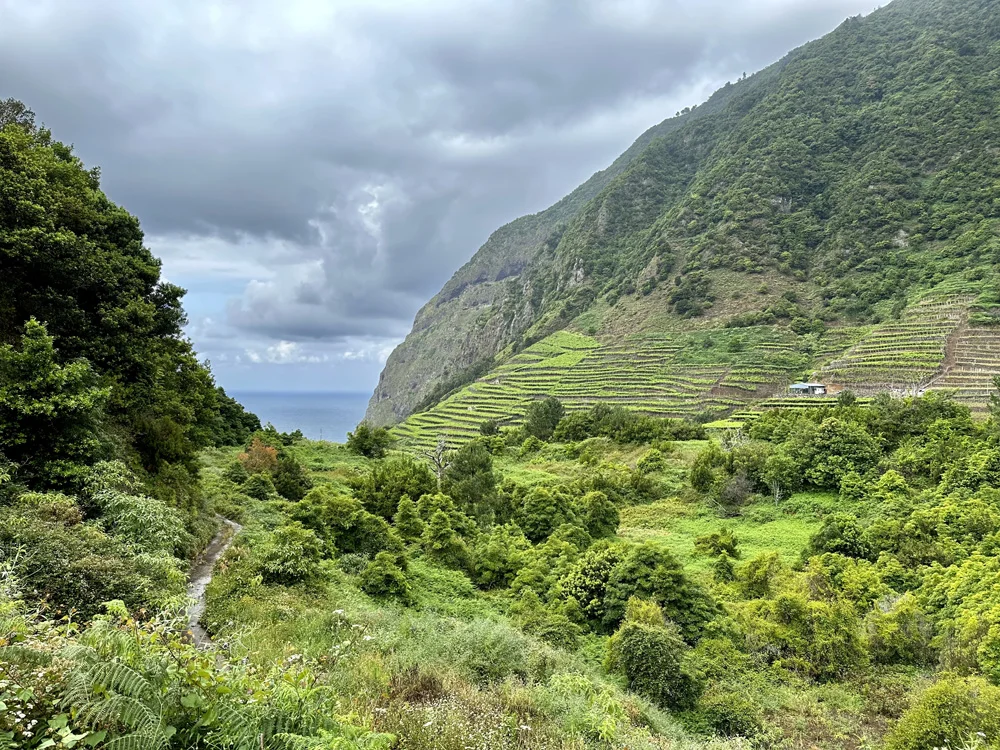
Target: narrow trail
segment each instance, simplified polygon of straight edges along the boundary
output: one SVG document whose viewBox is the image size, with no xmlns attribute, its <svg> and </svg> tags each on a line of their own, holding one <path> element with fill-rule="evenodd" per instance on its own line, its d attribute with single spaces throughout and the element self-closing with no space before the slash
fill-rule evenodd
<svg viewBox="0 0 1000 750">
<path fill-rule="evenodd" d="M 196 560 L 189 571 L 187 593 L 194 602 L 188 611 L 189 619 L 189 630 L 195 645 L 201 647 L 210 643 L 211 639 L 204 627 L 199 623 L 206 606 L 206 588 L 211 581 L 215 564 L 230 546 L 243 526 L 228 519 L 223 519 L 223 525 L 208 546 Z"/>
</svg>

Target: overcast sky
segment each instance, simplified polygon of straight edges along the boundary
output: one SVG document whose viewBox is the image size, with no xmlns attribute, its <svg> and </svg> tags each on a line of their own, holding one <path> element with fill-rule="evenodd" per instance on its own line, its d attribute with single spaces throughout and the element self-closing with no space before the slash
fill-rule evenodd
<svg viewBox="0 0 1000 750">
<path fill-rule="evenodd" d="M 372 390 L 387 353 L 408 331 L 415 313 L 500 224 L 547 207 L 615 158 L 646 128 L 707 97 L 714 89 L 833 29 L 847 16 L 872 11 L 872 0 L 145 0 L 0 0 L 0 98 L 19 97 L 89 164 L 102 166 L 104 191 L 139 217 L 168 280 L 188 288 L 189 333 L 227 390 Z"/>
</svg>

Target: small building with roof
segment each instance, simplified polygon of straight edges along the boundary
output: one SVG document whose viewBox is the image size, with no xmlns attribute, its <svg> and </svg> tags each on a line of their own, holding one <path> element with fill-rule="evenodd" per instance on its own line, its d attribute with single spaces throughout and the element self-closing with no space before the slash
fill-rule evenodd
<svg viewBox="0 0 1000 750">
<path fill-rule="evenodd" d="M 799 396 L 826 396 L 828 392 L 827 386 L 822 383 L 812 383 L 802 382 L 792 384 L 789 388 L 791 394 Z"/>
</svg>

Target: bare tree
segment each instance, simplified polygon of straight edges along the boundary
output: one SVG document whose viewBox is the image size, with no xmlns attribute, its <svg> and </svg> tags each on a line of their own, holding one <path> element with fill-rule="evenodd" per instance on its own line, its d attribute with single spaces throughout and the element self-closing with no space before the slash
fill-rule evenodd
<svg viewBox="0 0 1000 750">
<path fill-rule="evenodd" d="M 428 451 L 423 454 L 427 457 L 433 466 L 440 486 L 444 473 L 450 463 L 450 453 L 447 449 L 447 445 L 445 437 L 441 435 L 435 448 L 433 451 Z"/>
</svg>

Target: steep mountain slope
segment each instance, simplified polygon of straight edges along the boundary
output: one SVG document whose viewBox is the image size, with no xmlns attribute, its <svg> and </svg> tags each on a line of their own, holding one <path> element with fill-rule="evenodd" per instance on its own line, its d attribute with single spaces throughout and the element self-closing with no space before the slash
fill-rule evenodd
<svg viewBox="0 0 1000 750">
<path fill-rule="evenodd" d="M 369 419 L 388 424 L 434 402 L 553 332 L 573 326 L 606 345 L 642 331 L 673 339 L 706 329 L 777 326 L 776 335 L 835 337 L 837 327 L 889 323 L 930 289 L 959 274 L 953 285 L 972 284 L 963 305 L 991 286 L 993 268 L 1000 260 L 1000 168 L 995 157 L 1000 146 L 1000 6 L 986 0 L 899 0 L 867 17 L 850 19 L 826 37 L 802 47 L 762 73 L 724 88 L 702 107 L 653 128 L 614 164 L 554 207 L 501 229 L 418 315 L 413 332 L 390 358 L 369 408 Z M 926 375 L 907 386 L 921 386 L 947 366 L 943 344 L 940 361 L 926 361 Z M 777 368 L 769 390 L 780 390 L 795 369 Z M 800 349 L 803 371 L 824 364 Z M 867 381 L 855 379 L 848 384 L 863 389 Z M 989 310 L 977 322 L 995 321 Z M 622 362 L 633 352 L 625 345 Z"/>
</svg>

